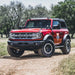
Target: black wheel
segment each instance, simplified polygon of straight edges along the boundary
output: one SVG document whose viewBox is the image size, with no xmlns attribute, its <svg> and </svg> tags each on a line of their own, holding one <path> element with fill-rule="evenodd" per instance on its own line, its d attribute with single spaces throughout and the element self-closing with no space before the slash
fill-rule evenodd
<svg viewBox="0 0 75 75">
<path fill-rule="evenodd" d="M 38 54 L 38 51 L 36 50 L 33 52 L 36 54 Z"/>
<path fill-rule="evenodd" d="M 41 49 L 38 50 L 39 55 L 47 57 L 50 57 L 54 54 L 55 48 L 54 44 L 52 40 L 48 40 Z"/>
<path fill-rule="evenodd" d="M 70 39 L 66 39 L 65 44 L 64 42 L 64 47 L 62 48 L 61 49 L 64 55 L 65 54 L 69 54 L 71 49 Z"/>
<path fill-rule="evenodd" d="M 10 56 L 11 55 L 13 57 L 20 57 L 24 52 L 24 50 L 17 50 L 13 48 L 8 46 L 7 49 L 7 50 Z"/>
</svg>

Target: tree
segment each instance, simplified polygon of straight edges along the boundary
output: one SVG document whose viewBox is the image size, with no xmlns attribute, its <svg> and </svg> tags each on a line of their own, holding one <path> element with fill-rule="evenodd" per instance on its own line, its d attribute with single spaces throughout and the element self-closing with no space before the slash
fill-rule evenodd
<svg viewBox="0 0 75 75">
<path fill-rule="evenodd" d="M 22 3 L 18 2 L 11 2 L 10 5 L 7 6 L 7 5 L 0 6 L 0 33 L 2 38 L 4 33 L 5 34 L 7 38 L 9 35 L 9 31 L 12 29 L 18 29 L 20 25 L 23 26 L 21 25 L 25 25 L 26 20 L 32 18 L 34 18 L 39 17 L 37 18 L 44 17 L 49 17 L 51 13 L 50 12 L 52 11 L 48 11 L 44 6 L 38 5 L 35 7 L 33 8 L 30 4 L 28 8 L 25 8 L 25 7 Z"/>
<path fill-rule="evenodd" d="M 5 35 L 6 33 L 6 37 L 10 36 L 9 35 L 9 31 L 12 29 L 19 28 L 19 25 L 21 25 L 21 23 L 24 11 L 24 7 L 20 2 L 14 3 L 16 2 L 10 2 L 12 3 L 8 6 L 4 5 L 5 6 L 0 6 L 0 33 L 2 38 L 4 33 Z"/>
<path fill-rule="evenodd" d="M 40 6 L 42 5 L 37 5 L 34 9 L 33 7 L 29 5 L 29 7 L 25 10 L 25 14 L 26 20 L 29 18 L 34 18 L 38 17 L 39 18 L 44 17 L 48 17 L 49 12 L 48 11 L 45 7 Z"/>
<path fill-rule="evenodd" d="M 1 37 L 3 37 L 3 33 L 6 33 L 7 35 L 8 31 L 8 18 L 9 20 L 8 16 L 9 8 L 8 6 L 1 6 L 0 9 L 0 25 L 1 31 L 0 29 Z"/>
<path fill-rule="evenodd" d="M 53 16 L 57 18 L 62 18 L 66 20 L 64 21 L 66 21 L 71 34 L 72 34 L 71 38 L 72 36 L 72 39 L 75 32 L 75 21 L 74 23 L 75 19 L 75 0 L 66 0 L 63 2 L 59 2 L 58 5 L 57 5 L 52 8 L 53 14 Z"/>
<path fill-rule="evenodd" d="M 11 2 L 10 7 L 10 13 L 9 11 L 10 15 L 11 18 L 10 18 L 12 22 L 13 28 L 19 28 L 19 26 L 21 23 L 22 18 L 24 13 L 24 9 L 25 11 L 23 4 L 19 2 L 15 3 L 16 2 Z M 11 13 L 12 13 L 12 14 L 11 15 Z"/>
</svg>

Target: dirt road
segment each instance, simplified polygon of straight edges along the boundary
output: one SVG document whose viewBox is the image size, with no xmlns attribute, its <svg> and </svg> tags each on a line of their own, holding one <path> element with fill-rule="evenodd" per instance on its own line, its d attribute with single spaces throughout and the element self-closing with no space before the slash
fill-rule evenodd
<svg viewBox="0 0 75 75">
<path fill-rule="evenodd" d="M 61 50 L 56 50 L 55 54 L 51 57 L 47 58 L 45 57 L 41 57 L 37 55 L 32 52 L 25 52 L 25 53 L 22 57 L 18 58 L 14 58 L 9 56 L 5 56 L 0 59 L 0 75 L 55 75 L 56 73 L 57 72 L 53 72 L 53 69 L 58 67 L 58 66 L 62 59 L 66 58 L 70 55 L 74 54 L 75 52 L 75 48 L 72 48 L 72 50 L 69 55 L 61 55 L 63 54 L 59 51 Z"/>
</svg>

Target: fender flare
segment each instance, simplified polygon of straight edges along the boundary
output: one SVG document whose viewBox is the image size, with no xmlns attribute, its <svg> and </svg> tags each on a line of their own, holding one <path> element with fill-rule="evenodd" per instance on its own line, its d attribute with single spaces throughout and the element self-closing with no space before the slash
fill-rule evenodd
<svg viewBox="0 0 75 75">
<path fill-rule="evenodd" d="M 49 34 L 48 34 L 44 36 L 43 41 L 46 41 L 48 39 L 52 39 L 50 40 L 54 41 L 53 38 L 53 36 Z"/>
<path fill-rule="evenodd" d="M 62 44 L 63 43 L 64 44 L 67 38 L 70 39 L 71 42 L 71 39 L 69 34 L 65 34 L 63 38 Z"/>
</svg>

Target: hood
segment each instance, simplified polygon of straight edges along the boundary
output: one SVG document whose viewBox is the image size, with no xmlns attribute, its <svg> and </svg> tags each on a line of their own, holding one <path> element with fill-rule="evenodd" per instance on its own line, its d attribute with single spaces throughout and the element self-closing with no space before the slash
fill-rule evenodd
<svg viewBox="0 0 75 75">
<path fill-rule="evenodd" d="M 30 32 L 40 32 L 41 28 L 28 28 L 26 29 L 22 29 L 12 30 L 9 32 L 14 33 L 19 33 Z"/>
</svg>

